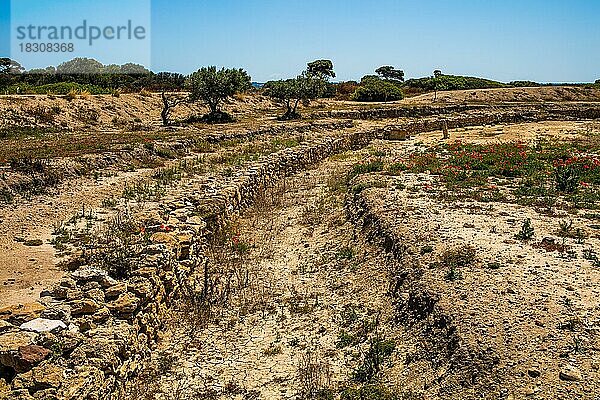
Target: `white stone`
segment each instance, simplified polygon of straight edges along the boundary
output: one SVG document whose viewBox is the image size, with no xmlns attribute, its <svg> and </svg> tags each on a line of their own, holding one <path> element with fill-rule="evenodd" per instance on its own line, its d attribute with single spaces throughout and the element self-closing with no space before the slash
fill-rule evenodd
<svg viewBox="0 0 600 400">
<path fill-rule="evenodd" d="M 67 328 L 66 324 L 59 320 L 53 320 L 41 318 L 37 318 L 25 323 L 20 326 L 20 329 L 29 331 L 38 332 L 50 332 L 59 331 Z"/>
</svg>

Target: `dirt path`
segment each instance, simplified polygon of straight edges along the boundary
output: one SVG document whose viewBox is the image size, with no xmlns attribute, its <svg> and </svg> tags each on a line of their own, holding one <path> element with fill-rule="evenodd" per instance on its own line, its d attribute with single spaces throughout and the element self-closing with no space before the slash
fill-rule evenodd
<svg viewBox="0 0 600 400">
<path fill-rule="evenodd" d="M 332 176 L 345 176 L 342 162 L 327 161 L 315 169 L 300 173 L 269 193 L 235 223 L 233 230 L 240 233 L 234 240 L 250 245 L 250 251 L 238 270 L 248 274 L 248 284 L 233 297 L 229 306 L 221 309 L 216 318 L 204 329 L 179 323 L 180 327 L 164 344 L 164 351 L 159 352 L 163 366 L 165 359 L 176 359 L 175 363 L 162 374 L 161 391 L 166 394 L 182 391 L 199 396 L 215 395 L 219 398 L 296 398 L 303 386 L 299 380 L 299 374 L 307 364 L 318 365 L 316 374 L 325 380 L 323 387 L 339 387 L 349 380 L 369 339 L 378 336 L 397 341 L 398 337 L 386 327 L 391 307 L 385 294 L 387 290 L 386 263 L 377 251 L 354 240 L 352 224 L 346 220 L 342 205 L 343 193 L 339 186 L 342 181 Z M 341 340 L 343 331 L 353 336 L 358 343 L 344 344 Z"/>
</svg>

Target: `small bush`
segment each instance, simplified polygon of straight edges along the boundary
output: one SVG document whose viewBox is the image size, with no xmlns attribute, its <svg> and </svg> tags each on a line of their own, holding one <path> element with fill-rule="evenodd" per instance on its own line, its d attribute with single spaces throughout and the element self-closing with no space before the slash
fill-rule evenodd
<svg viewBox="0 0 600 400">
<path fill-rule="evenodd" d="M 557 191 L 558 190 L 565 193 L 572 193 L 576 191 L 578 186 L 579 181 L 579 177 L 575 169 L 571 166 L 556 166 L 554 173 Z"/>
<path fill-rule="evenodd" d="M 402 398 L 385 387 L 381 385 L 365 385 L 358 388 L 347 388 L 341 393 L 340 400 L 399 400 Z"/>
<path fill-rule="evenodd" d="M 299 383 L 298 399 L 325 400 L 333 399 L 333 393 L 329 387 L 331 383 L 331 373 L 328 363 L 319 360 L 312 352 L 308 352 L 301 357 L 297 371 L 297 376 Z"/>
<path fill-rule="evenodd" d="M 516 239 L 524 241 L 527 241 L 532 239 L 535 233 L 534 229 L 531 223 L 531 220 L 532 219 L 528 218 L 524 220 L 520 230 L 515 236 Z"/>
<path fill-rule="evenodd" d="M 354 373 L 354 379 L 358 382 L 370 382 L 374 380 L 382 369 L 384 363 L 392 354 L 395 348 L 395 343 L 391 340 L 385 340 L 378 338 L 371 340 L 370 346 L 364 357 L 362 364 L 358 366 Z"/>
<path fill-rule="evenodd" d="M 440 262 L 444 265 L 448 267 L 452 267 L 456 268 L 461 267 L 465 267 L 471 265 L 475 262 L 476 258 L 476 251 L 474 247 L 467 245 L 463 245 L 457 247 L 451 248 L 444 251 L 440 257 Z"/>
</svg>

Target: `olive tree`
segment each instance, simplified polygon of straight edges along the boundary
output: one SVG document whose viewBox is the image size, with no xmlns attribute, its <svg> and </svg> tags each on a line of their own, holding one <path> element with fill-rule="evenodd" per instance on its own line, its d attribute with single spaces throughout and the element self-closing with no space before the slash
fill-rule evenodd
<svg viewBox="0 0 600 400">
<path fill-rule="evenodd" d="M 173 109 L 179 105 L 188 101 L 188 97 L 182 97 L 178 95 L 169 95 L 163 90 L 161 94 L 161 98 L 163 105 L 161 112 L 161 119 L 164 126 L 169 126 L 171 123 L 170 117 Z"/>
<path fill-rule="evenodd" d="M 222 68 L 219 70 L 214 66 L 209 67 L 204 67 L 193 73 L 187 79 L 186 85 L 190 93 L 189 98 L 190 102 L 202 101 L 209 109 L 209 113 L 202 118 L 207 122 L 228 122 L 233 120 L 231 116 L 220 109 L 221 104 L 227 99 L 238 93 L 245 91 L 251 88 L 251 77 L 242 69 L 228 69 Z"/>
<path fill-rule="evenodd" d="M 395 69 L 395 67 L 391 66 L 381 66 L 375 70 L 376 73 L 384 79 L 389 80 L 395 81 L 399 81 L 403 82 L 404 80 L 404 71 Z"/>
<path fill-rule="evenodd" d="M 317 60 L 307 64 L 307 68 L 306 73 L 312 76 L 320 78 L 324 80 L 329 80 L 329 78 L 334 78 L 337 76 L 333 70 L 333 64 L 331 60 Z"/>
<path fill-rule="evenodd" d="M 278 102 L 283 104 L 286 108 L 285 113 L 278 119 L 285 120 L 297 119 L 301 117 L 297 110 L 300 103 L 306 106 L 312 101 L 323 96 L 327 89 L 327 85 L 330 77 L 335 77 L 335 73 L 333 70 L 333 63 L 329 60 L 318 60 L 307 64 L 307 69 L 295 78 L 286 80 L 270 81 L 265 84 L 263 88 L 265 94 Z"/>
<path fill-rule="evenodd" d="M 297 119 L 301 117 L 297 110 L 300 103 L 307 105 L 313 100 L 322 96 L 326 89 L 326 81 L 310 74 L 305 71 L 300 75 L 293 79 L 274 81 L 267 82 L 264 87 L 265 94 L 270 97 L 283 104 L 286 108 L 285 113 L 278 119 L 285 120 Z"/>
</svg>

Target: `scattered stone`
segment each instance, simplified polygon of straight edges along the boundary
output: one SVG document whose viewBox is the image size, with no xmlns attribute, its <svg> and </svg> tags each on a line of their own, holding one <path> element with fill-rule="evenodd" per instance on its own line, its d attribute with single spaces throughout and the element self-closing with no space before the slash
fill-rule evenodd
<svg viewBox="0 0 600 400">
<path fill-rule="evenodd" d="M 78 399 L 95 398 L 99 392 L 103 381 L 104 381 L 104 375 L 98 368 L 89 366 L 81 366 L 74 371 L 68 374 L 64 380 L 59 390 L 57 398 L 74 399 Z"/>
<path fill-rule="evenodd" d="M 41 313 L 40 317 L 51 320 L 60 320 L 66 323 L 70 322 L 71 316 L 71 311 L 70 307 L 62 303 L 58 303 L 60 304 L 55 304 L 48 306 L 48 308 Z"/>
<path fill-rule="evenodd" d="M 571 365 L 566 365 L 560 369 L 559 377 L 561 380 L 570 381 L 580 381 L 583 379 L 581 371 L 577 368 Z"/>
<path fill-rule="evenodd" d="M 55 332 L 63 330 L 67 328 L 66 324 L 60 320 L 53 320 L 41 318 L 37 318 L 21 325 L 20 328 L 21 329 L 34 332 Z"/>
<path fill-rule="evenodd" d="M 97 323 L 102 323 L 106 321 L 110 318 L 111 314 L 109 309 L 106 307 L 102 307 L 104 308 L 99 309 L 96 313 L 92 315 L 93 321 Z"/>
<path fill-rule="evenodd" d="M 10 330 L 14 328 L 14 325 L 13 325 L 6 321 L 2 320 L 0 320 L 0 333 L 2 333 Z"/>
<path fill-rule="evenodd" d="M 528 375 L 533 378 L 538 378 L 541 374 L 540 370 L 538 366 L 533 366 L 528 369 Z"/>
<path fill-rule="evenodd" d="M 127 291 L 127 284 L 125 283 L 119 283 L 110 287 L 105 290 L 105 294 L 106 298 L 113 299 L 111 298 L 116 298 Z"/>
<path fill-rule="evenodd" d="M 108 272 L 100 268 L 89 266 L 83 266 L 71 273 L 71 277 L 77 281 L 82 282 L 87 282 L 94 281 L 100 283 L 104 287 L 108 287 L 117 284 L 117 281 L 109 276 Z"/>
<path fill-rule="evenodd" d="M 57 388 L 60 386 L 64 372 L 62 368 L 56 365 L 52 364 L 48 364 L 44 363 L 44 364 L 33 368 L 31 371 L 32 377 L 33 382 L 36 387 L 53 388 Z"/>
<path fill-rule="evenodd" d="M 23 373 L 28 371 L 47 357 L 52 352 L 45 348 L 37 345 L 27 344 L 29 345 L 19 346 L 15 352 L 14 348 L 9 351 L 0 351 L 0 364 L 13 368 L 18 373 Z"/>
<path fill-rule="evenodd" d="M 103 290 L 98 288 L 97 288 L 86 291 L 85 296 L 88 298 L 93 300 L 99 304 L 103 303 L 105 299 L 105 294 Z"/>
</svg>

